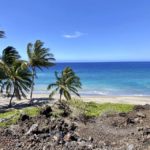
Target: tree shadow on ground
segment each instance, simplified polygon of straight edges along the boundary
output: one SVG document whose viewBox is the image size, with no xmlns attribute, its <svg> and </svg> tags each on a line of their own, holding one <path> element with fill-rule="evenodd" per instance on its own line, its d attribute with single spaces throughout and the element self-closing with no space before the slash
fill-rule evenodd
<svg viewBox="0 0 150 150">
<path fill-rule="evenodd" d="M 41 106 L 48 104 L 52 104 L 50 105 L 54 104 L 55 101 L 56 103 L 56 99 L 50 98 L 52 99 L 46 98 L 33 98 L 30 102 L 30 100 L 27 102 L 21 102 L 21 99 L 19 103 L 14 103 L 13 101 L 12 106 L 11 108 L 9 107 L 7 106 L 9 105 L 0 105 L 0 113 L 6 112 L 10 110 L 10 109 L 21 109 L 28 107 L 31 107 L 36 106 L 34 107 L 38 106 L 36 107 Z"/>
</svg>

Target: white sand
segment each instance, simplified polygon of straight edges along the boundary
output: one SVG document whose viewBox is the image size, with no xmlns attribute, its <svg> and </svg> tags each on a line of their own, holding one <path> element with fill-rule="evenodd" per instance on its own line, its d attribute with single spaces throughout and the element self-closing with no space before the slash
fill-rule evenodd
<svg viewBox="0 0 150 150">
<path fill-rule="evenodd" d="M 108 102 L 112 103 L 116 103 L 131 104 L 139 104 L 143 105 L 146 104 L 150 104 L 150 96 L 83 96 L 80 98 L 77 99 L 82 99 L 84 101 L 89 102 L 91 101 L 99 103 L 108 103 Z M 54 101 L 48 99 L 48 94 L 33 94 L 34 102 L 46 102 L 53 103 Z M 0 106 L 4 106 L 5 104 L 5 106 L 9 104 L 9 99 L 7 98 L 0 97 Z M 27 99 L 17 100 L 14 98 L 12 102 L 15 103 L 21 103 L 26 104 L 24 103 L 29 103 L 29 98 Z M 59 95 L 57 95 L 54 98 L 56 102 L 59 98 Z"/>
<path fill-rule="evenodd" d="M 116 103 L 131 104 L 139 104 L 143 105 L 146 104 L 150 104 L 150 96 L 92 96 L 94 97 L 90 96 L 92 97 L 85 97 L 81 98 L 85 101 L 89 101 L 87 102 L 91 101 L 101 103 L 107 103 L 105 102 Z"/>
</svg>

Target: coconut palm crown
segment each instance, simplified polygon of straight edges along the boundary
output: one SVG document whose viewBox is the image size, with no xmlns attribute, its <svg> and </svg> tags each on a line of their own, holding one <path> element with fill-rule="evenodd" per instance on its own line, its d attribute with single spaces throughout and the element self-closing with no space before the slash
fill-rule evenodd
<svg viewBox="0 0 150 150">
<path fill-rule="evenodd" d="M 51 85 L 50 83 L 47 89 L 50 90 L 52 90 L 49 96 L 50 98 L 55 94 L 58 92 L 59 92 L 60 98 L 60 102 L 62 98 L 62 94 L 66 99 L 66 100 L 70 100 L 71 98 L 71 93 L 76 94 L 74 95 L 80 96 L 78 92 L 78 88 L 79 89 L 81 88 L 81 84 L 80 79 L 70 67 L 66 67 L 61 73 L 60 77 L 57 72 L 55 72 L 56 82 L 52 83 Z"/>
<path fill-rule="evenodd" d="M 54 57 L 52 53 L 50 53 L 48 48 L 45 48 L 43 47 L 44 43 L 39 40 L 37 40 L 34 44 L 30 43 L 27 46 L 27 47 L 28 63 L 30 67 L 32 70 L 32 84 L 30 96 L 30 100 L 32 100 L 32 95 L 34 87 L 34 80 L 36 76 L 36 68 L 38 68 L 42 70 L 43 67 L 47 68 L 54 65 L 54 61 L 55 61 Z"/>
<path fill-rule="evenodd" d="M 0 63 L 0 69 L 1 77 L 1 81 L 3 81 L 2 86 L 5 90 L 7 95 L 11 97 L 9 105 L 9 106 L 13 105 L 11 103 L 14 96 L 15 96 L 19 99 L 21 99 L 21 96 L 26 97 L 26 92 L 29 92 L 31 85 L 31 75 L 32 75 L 28 67 L 24 65 L 24 61 L 22 60 L 20 60 L 20 56 L 16 50 L 16 49 L 10 46 L 3 50 L 3 51 Z"/>
</svg>

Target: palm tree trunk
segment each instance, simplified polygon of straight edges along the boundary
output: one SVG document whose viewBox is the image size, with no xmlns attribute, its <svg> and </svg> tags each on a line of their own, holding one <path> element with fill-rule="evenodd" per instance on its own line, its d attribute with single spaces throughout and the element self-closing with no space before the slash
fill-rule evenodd
<svg viewBox="0 0 150 150">
<path fill-rule="evenodd" d="M 4 85 L 3 81 L 1 84 L 0 93 L 3 94 Z"/>
<path fill-rule="evenodd" d="M 15 88 L 14 91 L 12 95 L 9 103 L 9 107 L 12 107 L 12 100 L 14 96 L 15 92 Z"/>
<path fill-rule="evenodd" d="M 33 72 L 32 79 L 31 89 L 30 98 L 30 103 L 32 101 L 32 97 L 34 88 L 34 81 L 35 73 L 35 69 L 36 68 L 32 67 L 32 74 Z"/>
<path fill-rule="evenodd" d="M 2 95 L 3 91 L 3 88 L 1 87 L 0 92 Z"/>
<path fill-rule="evenodd" d="M 3 94 L 3 83 L 1 86 L 0 93 Z"/>
<path fill-rule="evenodd" d="M 16 98 L 19 100 L 21 100 L 21 96 L 19 92 L 19 90 L 20 89 L 16 88 L 15 93 Z"/>
<path fill-rule="evenodd" d="M 59 100 L 61 103 L 62 97 L 63 92 L 61 88 L 60 90 L 59 94 L 60 92 L 60 98 Z"/>
<path fill-rule="evenodd" d="M 60 101 L 61 103 L 62 94 L 60 92 Z"/>
</svg>

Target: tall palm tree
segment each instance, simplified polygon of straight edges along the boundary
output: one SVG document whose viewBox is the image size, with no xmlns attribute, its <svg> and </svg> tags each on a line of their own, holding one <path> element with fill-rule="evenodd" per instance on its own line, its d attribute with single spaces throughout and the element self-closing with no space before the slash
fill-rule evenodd
<svg viewBox="0 0 150 150">
<path fill-rule="evenodd" d="M 32 95 L 34 87 L 34 80 L 36 76 L 36 68 L 38 68 L 42 70 L 43 67 L 46 67 L 47 68 L 54 65 L 54 63 L 53 63 L 55 59 L 54 58 L 53 54 L 49 52 L 49 49 L 43 47 L 44 43 L 39 40 L 37 40 L 34 44 L 30 43 L 27 46 L 27 47 L 28 63 L 30 67 L 32 70 L 32 83 L 30 96 L 30 100 L 32 100 Z"/>
<path fill-rule="evenodd" d="M 0 73 L 4 76 L 2 77 L 1 75 L 3 82 L 3 84 L 2 85 L 5 90 L 7 95 L 9 96 L 11 95 L 9 106 L 11 107 L 12 103 L 12 100 L 14 96 L 15 96 L 20 99 L 21 99 L 21 96 L 26 97 L 26 92 L 29 92 L 31 85 L 31 75 L 32 75 L 28 67 L 24 65 L 24 61 L 20 60 L 20 56 L 16 50 L 12 47 L 6 47 L 8 48 L 4 49 L 2 55 L 0 63 Z"/>
<path fill-rule="evenodd" d="M 4 31 L 0 31 L 0 38 L 3 38 L 5 36 L 5 32 Z"/>
<path fill-rule="evenodd" d="M 30 68 L 23 68 L 22 66 L 23 62 L 21 61 L 15 61 L 17 62 L 13 63 L 13 67 L 12 68 L 8 68 L 7 73 L 8 71 L 8 79 L 3 83 L 4 87 L 5 89 L 6 87 L 6 92 L 7 92 L 9 96 L 11 92 L 11 97 L 9 105 L 11 108 L 11 103 L 14 96 L 18 97 L 20 100 L 22 95 L 25 99 L 26 97 L 26 92 L 29 92 L 31 87 L 31 77 L 32 75 L 29 69 Z"/>
<path fill-rule="evenodd" d="M 1 88 L 1 92 L 3 91 L 4 87 L 3 81 L 7 79 L 8 79 L 7 73 L 6 72 L 7 68 L 9 68 L 13 66 L 11 65 L 15 62 L 13 61 L 19 60 L 20 56 L 14 47 L 10 46 L 7 47 L 3 50 L 2 55 L 0 58 L 0 74 Z"/>
<path fill-rule="evenodd" d="M 78 92 L 78 88 L 79 89 L 81 88 L 81 84 L 80 79 L 70 67 L 66 67 L 61 73 L 60 77 L 57 72 L 55 72 L 56 82 L 51 84 L 50 83 L 47 89 L 49 90 L 53 90 L 52 91 L 49 96 L 50 98 L 55 94 L 58 92 L 59 92 L 60 98 L 60 102 L 62 98 L 62 95 L 64 95 L 64 97 L 68 100 L 72 99 L 71 98 L 71 93 L 76 94 L 74 95 L 80 96 Z"/>
</svg>

